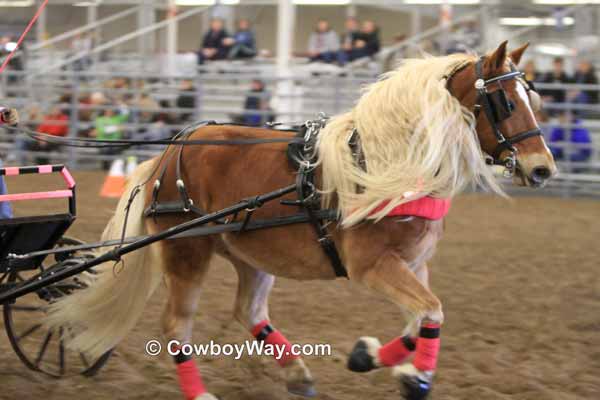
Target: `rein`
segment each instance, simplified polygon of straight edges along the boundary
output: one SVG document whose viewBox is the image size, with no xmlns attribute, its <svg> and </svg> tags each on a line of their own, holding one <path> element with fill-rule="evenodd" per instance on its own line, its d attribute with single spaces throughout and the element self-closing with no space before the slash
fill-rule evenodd
<svg viewBox="0 0 600 400">
<path fill-rule="evenodd" d="M 247 139 L 204 139 L 182 140 L 177 138 L 183 135 L 188 135 L 192 133 L 197 129 L 204 126 L 217 125 L 224 125 L 211 120 L 195 123 L 185 128 L 175 135 L 173 139 L 147 140 L 149 141 L 125 139 L 112 140 L 85 138 L 64 138 L 55 136 L 18 127 L 4 126 L 2 128 L 12 131 L 23 133 L 33 139 L 48 143 L 62 145 L 67 147 L 84 148 L 112 148 L 119 147 L 126 148 L 134 146 L 149 145 L 175 145 L 179 146 L 200 145 L 228 145 L 232 146 L 277 143 L 304 143 L 303 139 L 294 137 L 286 138 L 269 138 Z"/>
</svg>

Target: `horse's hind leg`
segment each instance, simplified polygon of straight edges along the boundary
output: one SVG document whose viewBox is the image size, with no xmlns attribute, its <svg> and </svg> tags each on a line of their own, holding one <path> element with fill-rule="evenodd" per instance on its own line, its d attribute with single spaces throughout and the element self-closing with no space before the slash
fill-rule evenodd
<svg viewBox="0 0 600 400">
<path fill-rule="evenodd" d="M 194 318 L 197 312 L 201 283 L 208 269 L 213 247 L 210 239 L 201 239 L 196 238 L 169 242 L 162 242 L 164 262 L 168 289 L 168 299 L 162 320 L 163 332 L 168 345 L 171 344 L 171 351 L 175 351 L 183 345 L 191 341 Z M 214 396 L 206 391 L 199 372 L 191 355 L 185 355 L 181 352 L 174 356 L 174 360 L 177 365 L 177 372 L 181 388 L 187 400 L 217 400 Z"/>
<path fill-rule="evenodd" d="M 268 309 L 268 301 L 270 292 L 275 280 L 274 276 L 254 268 L 235 257 L 229 256 L 239 275 L 238 292 L 235 307 L 235 318 L 258 340 L 275 346 L 285 346 L 286 352 L 291 351 L 289 342 L 282 333 L 274 329 L 269 320 Z M 283 369 L 288 390 L 291 393 L 308 397 L 316 395 L 311 374 L 301 358 L 290 353 L 276 360 Z"/>
<path fill-rule="evenodd" d="M 373 290 L 386 296 L 396 304 L 400 306 L 414 318 L 420 322 L 419 335 L 414 344 L 414 350 L 415 356 L 412 362 L 394 367 L 394 375 L 400 380 L 407 400 L 421 400 L 427 397 L 436 367 L 439 349 L 439 333 L 443 318 L 441 303 L 419 279 L 411 270 L 408 264 L 395 252 L 391 251 L 382 255 L 374 265 L 365 265 L 362 270 L 356 271 L 351 276 L 360 281 Z M 399 348 L 395 348 L 392 352 L 397 352 Z M 381 351 L 377 355 L 381 357 Z"/>
</svg>

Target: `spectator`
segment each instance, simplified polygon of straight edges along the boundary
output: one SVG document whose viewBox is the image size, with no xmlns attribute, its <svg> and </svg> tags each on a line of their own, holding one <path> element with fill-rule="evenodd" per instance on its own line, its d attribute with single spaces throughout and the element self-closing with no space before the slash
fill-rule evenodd
<svg viewBox="0 0 600 400">
<path fill-rule="evenodd" d="M 232 115 L 232 119 L 236 123 L 252 126 L 261 126 L 268 122 L 272 122 L 274 119 L 274 115 L 268 111 L 270 111 L 270 95 L 266 90 L 264 82 L 258 79 L 254 79 L 251 84 L 251 88 L 246 98 L 244 106 L 244 113 L 242 114 Z"/>
<path fill-rule="evenodd" d="M 128 111 L 124 110 L 120 113 L 116 113 L 113 108 L 109 108 L 104 111 L 103 115 L 96 118 L 94 123 L 94 127 L 90 133 L 90 136 L 95 137 L 100 140 L 118 140 L 124 138 L 124 129 L 123 125 L 128 119 L 129 115 Z M 107 156 L 113 156 L 119 154 L 121 150 L 119 147 L 106 147 L 101 149 L 101 154 Z M 102 163 L 104 170 L 108 170 L 111 164 L 111 160 L 106 159 Z"/>
<path fill-rule="evenodd" d="M 155 114 L 159 111 L 160 107 L 158 103 L 146 92 L 143 92 L 140 96 L 134 103 L 137 109 L 138 117 L 138 122 L 143 124 L 152 122 Z"/>
<path fill-rule="evenodd" d="M 89 53 L 92 49 L 92 41 L 91 36 L 84 34 L 77 34 L 71 43 L 72 56 L 77 56 L 81 54 L 85 54 Z M 88 55 L 77 60 L 73 64 L 73 68 L 77 71 L 81 71 L 85 70 L 89 67 L 91 63 L 91 59 Z"/>
<path fill-rule="evenodd" d="M 201 48 L 198 53 L 198 63 L 202 64 L 207 60 L 221 60 L 227 57 L 230 47 L 230 46 L 226 44 L 231 42 L 227 40 L 229 36 L 225 29 L 223 19 L 215 18 L 210 21 L 210 29 L 204 36 Z"/>
<path fill-rule="evenodd" d="M 570 113 L 563 113 L 559 120 L 561 124 L 572 124 L 576 126 L 572 128 L 565 128 L 559 125 L 553 128 L 550 135 L 550 148 L 555 160 L 563 161 L 567 159 L 566 154 L 570 162 L 587 162 L 591 157 L 591 139 L 589 130 L 581 126 L 581 121 L 571 117 Z M 565 142 L 575 145 L 571 150 L 565 145 Z M 558 142 L 563 142 L 560 146 L 554 145 Z M 569 151 L 564 151 L 566 146 Z"/>
<path fill-rule="evenodd" d="M 525 63 L 523 70 L 524 76 L 527 82 L 536 82 L 540 80 L 541 78 L 540 74 L 537 70 L 536 65 L 534 60 L 530 60 Z"/>
<path fill-rule="evenodd" d="M 342 36 L 341 41 L 341 47 L 338 58 L 339 63 L 343 65 L 350 61 L 354 61 L 354 51 L 357 38 L 359 31 L 358 26 L 359 28 L 358 20 L 354 17 L 348 17 L 345 22 L 345 32 Z"/>
<path fill-rule="evenodd" d="M 180 95 L 176 98 L 176 107 L 178 108 L 194 110 L 196 103 L 196 95 L 193 83 L 191 80 L 183 80 L 181 84 L 181 91 Z M 183 122 L 187 121 L 192 117 L 193 113 L 178 113 L 179 116 L 178 121 Z"/>
<path fill-rule="evenodd" d="M 139 139 L 146 141 L 162 140 L 171 138 L 171 129 L 166 125 L 169 123 L 168 119 L 168 115 L 165 113 L 160 113 L 154 116 L 152 124 L 148 126 L 145 130 L 141 132 Z M 154 146 L 143 146 L 143 148 L 154 149 Z"/>
<path fill-rule="evenodd" d="M 594 66 L 587 60 L 582 60 L 578 64 L 574 79 L 574 82 L 578 84 L 597 84 L 598 82 Z M 596 104 L 598 101 L 598 90 L 582 90 L 575 93 L 572 100 L 574 103 L 581 104 Z"/>
<path fill-rule="evenodd" d="M 379 29 L 374 22 L 370 20 L 363 21 L 363 23 L 360 31 L 357 36 L 355 54 L 355 58 L 371 57 L 378 53 L 380 49 Z"/>
<path fill-rule="evenodd" d="M 55 105 L 47 115 L 43 117 L 42 121 L 37 128 L 38 132 L 53 136 L 62 137 L 67 136 L 69 131 L 69 117 L 60 105 Z M 59 149 L 59 145 L 43 140 L 38 140 L 30 143 L 30 150 L 44 152 L 51 152 Z M 39 164 L 45 164 L 49 163 L 49 158 L 46 156 L 41 156 L 36 158 L 36 162 Z"/>
<path fill-rule="evenodd" d="M 543 83 L 569 83 L 570 79 L 564 70 L 564 60 L 560 57 L 556 57 L 553 62 L 553 71 L 546 74 L 542 80 Z M 564 103 L 566 100 L 566 95 L 565 90 L 561 89 L 547 89 L 540 92 L 545 100 L 556 103 Z"/>
<path fill-rule="evenodd" d="M 21 53 L 16 53 L 11 59 L 8 64 L 8 68 L 17 73 L 13 74 L 9 74 L 7 81 L 13 90 L 7 90 L 7 96 L 18 96 L 23 94 L 22 90 L 19 86 L 20 81 L 22 80 L 22 76 L 18 73 L 24 71 L 24 59 L 26 56 L 26 47 L 25 43 L 22 43 L 19 49 Z M 0 39 L 0 59 L 3 59 L 10 54 L 12 50 L 16 47 L 16 43 L 10 36 L 5 36 Z"/>
<path fill-rule="evenodd" d="M 309 41 L 308 49 L 310 60 L 311 62 L 320 61 L 330 63 L 336 60 L 338 51 L 340 47 L 340 44 L 338 36 L 331 28 L 327 20 L 322 19 L 318 21 L 316 29 L 311 35 Z"/>
<path fill-rule="evenodd" d="M 231 59 L 252 58 L 256 56 L 257 52 L 254 33 L 251 29 L 250 21 L 247 19 L 239 19 L 237 29 L 233 37 L 224 39 L 224 43 L 228 46 L 230 46 L 230 49 L 228 57 Z"/>
</svg>

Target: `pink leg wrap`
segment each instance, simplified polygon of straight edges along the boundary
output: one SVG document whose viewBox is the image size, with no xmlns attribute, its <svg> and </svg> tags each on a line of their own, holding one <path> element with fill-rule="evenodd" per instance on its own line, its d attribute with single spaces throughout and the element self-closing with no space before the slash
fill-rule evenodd
<svg viewBox="0 0 600 400">
<path fill-rule="evenodd" d="M 291 349 L 291 344 L 285 336 L 281 332 L 274 330 L 267 320 L 263 320 L 252 328 L 251 333 L 256 339 L 270 345 L 279 347 L 284 346 L 285 350 L 282 357 L 276 361 L 278 362 L 280 366 L 284 366 L 291 360 L 298 358 L 298 356 L 292 354 Z"/>
<path fill-rule="evenodd" d="M 177 372 L 181 389 L 186 399 L 187 400 L 192 400 L 206 392 L 206 389 L 203 383 L 199 372 L 194 361 L 190 359 L 181 363 L 177 364 Z"/>
<path fill-rule="evenodd" d="M 422 371 L 432 371 L 436 369 L 438 356 L 440 348 L 440 340 L 439 338 L 440 324 L 427 324 L 422 326 L 419 337 L 416 344 L 416 353 L 412 364 L 418 369 Z"/>
<path fill-rule="evenodd" d="M 382 346 L 378 351 L 378 357 L 380 362 L 383 366 L 390 367 L 400 364 L 403 361 L 415 350 L 415 340 L 407 336 L 399 337 Z"/>
</svg>

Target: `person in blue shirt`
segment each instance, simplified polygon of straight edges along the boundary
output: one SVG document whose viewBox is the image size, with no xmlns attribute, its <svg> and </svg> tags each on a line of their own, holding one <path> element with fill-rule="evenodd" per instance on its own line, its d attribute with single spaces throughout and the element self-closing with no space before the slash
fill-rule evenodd
<svg viewBox="0 0 600 400">
<path fill-rule="evenodd" d="M 574 124 L 576 127 L 566 128 L 559 125 L 553 128 L 550 134 L 550 149 L 556 161 L 563 161 L 567 160 L 567 155 L 570 162 L 585 162 L 590 160 L 592 154 L 591 145 L 591 137 L 588 129 L 582 126 L 580 120 L 571 116 L 568 112 L 560 116 L 560 124 Z M 565 145 L 557 146 L 551 143 L 568 142 L 577 145 L 565 152 Z"/>
<path fill-rule="evenodd" d="M 237 30 L 233 36 L 224 40 L 227 45 L 231 46 L 228 57 L 231 59 L 252 58 L 256 56 L 257 52 L 254 33 L 251 29 L 251 25 L 249 19 L 239 19 L 237 26 Z"/>
<path fill-rule="evenodd" d="M 0 126 L 4 124 L 15 126 L 17 125 L 19 120 L 17 111 L 15 109 L 11 109 L 0 107 Z M 11 206 L 9 202 L 0 202 L 0 219 L 5 219 L 12 218 L 13 215 Z M 7 188 L 4 179 L 0 175 L 0 195 L 7 194 Z M 2 165 L 0 161 L 0 168 Z"/>
</svg>

